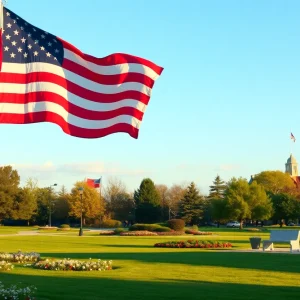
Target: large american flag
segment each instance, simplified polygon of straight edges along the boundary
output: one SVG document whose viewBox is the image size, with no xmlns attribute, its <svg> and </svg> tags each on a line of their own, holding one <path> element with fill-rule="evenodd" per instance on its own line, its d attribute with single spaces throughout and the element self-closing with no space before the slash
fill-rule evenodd
<svg viewBox="0 0 300 300">
<path fill-rule="evenodd" d="M 154 83 L 164 69 L 145 59 L 122 53 L 113 54 L 103 58 L 97 58 L 83 53 L 72 45 L 53 35 L 32 25 L 8 9 L 3 6 L 2 31 L 0 61 L 0 123 L 19 124 L 42 122 L 51 122 L 60 126 L 64 132 L 70 135 L 83 138 L 97 138 L 118 132 L 125 132 L 134 138 L 138 138 L 139 129 L 149 100 Z"/>
</svg>

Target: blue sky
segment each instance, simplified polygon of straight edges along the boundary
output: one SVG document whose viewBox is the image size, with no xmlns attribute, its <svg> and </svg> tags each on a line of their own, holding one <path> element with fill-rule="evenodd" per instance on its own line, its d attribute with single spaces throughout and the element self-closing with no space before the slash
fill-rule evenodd
<svg viewBox="0 0 300 300">
<path fill-rule="evenodd" d="M 13 164 L 20 174 L 23 183 L 29 176 L 38 178 L 40 186 L 47 186 L 55 182 L 70 189 L 75 181 L 88 177 L 95 178 L 103 176 L 103 187 L 109 177 L 116 177 L 124 181 L 129 191 L 136 189 L 144 177 L 150 177 L 157 183 L 167 184 L 195 182 L 204 194 L 208 192 L 208 187 L 218 173 L 225 181 L 234 176 L 246 177 L 264 170 L 284 170 L 284 164 L 290 153 L 290 129 L 300 141 L 299 115 L 300 107 L 300 76 L 299 1 L 254 0 L 250 1 L 229 0 L 225 1 L 177 0 L 154 1 L 134 0 L 128 1 L 118 0 L 114 1 L 8 0 L 7 7 L 34 25 L 66 40 L 88 54 L 101 57 L 117 52 L 123 52 L 146 58 L 163 67 L 164 71 L 154 86 L 151 99 L 142 123 L 138 141 L 123 133 L 114 134 L 100 139 L 81 139 L 65 135 L 57 125 L 46 123 L 26 125 L 0 125 L 1 145 L 1 165 Z M 298 140 L 293 145 L 293 153 L 300 161 L 300 150 Z"/>
</svg>

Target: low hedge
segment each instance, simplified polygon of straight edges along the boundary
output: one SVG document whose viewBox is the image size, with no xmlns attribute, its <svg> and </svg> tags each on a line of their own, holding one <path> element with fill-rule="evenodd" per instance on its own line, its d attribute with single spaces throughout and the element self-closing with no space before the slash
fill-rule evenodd
<svg viewBox="0 0 300 300">
<path fill-rule="evenodd" d="M 109 219 L 110 220 L 106 220 L 102 222 L 101 221 L 100 227 L 105 228 L 117 228 L 122 227 L 122 223 L 121 222 L 117 220 Z"/>
<path fill-rule="evenodd" d="M 154 244 L 154 247 L 176 248 L 231 248 L 232 244 L 228 242 L 216 241 L 212 241 L 192 240 L 188 240 L 186 241 L 172 241 Z"/>
<path fill-rule="evenodd" d="M 151 231 L 159 231 L 160 228 L 163 228 L 163 227 L 157 224 L 142 224 L 136 223 L 138 224 L 135 224 L 129 227 L 129 231 L 144 231 L 142 230 Z M 164 229 L 162 229 L 163 232 Z"/>
</svg>

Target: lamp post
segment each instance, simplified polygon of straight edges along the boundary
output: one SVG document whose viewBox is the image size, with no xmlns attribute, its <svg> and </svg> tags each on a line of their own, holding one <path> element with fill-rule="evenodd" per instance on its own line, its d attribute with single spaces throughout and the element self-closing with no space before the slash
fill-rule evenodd
<svg viewBox="0 0 300 300">
<path fill-rule="evenodd" d="M 49 227 L 51 227 L 51 219 L 52 211 L 51 204 L 52 206 L 51 199 L 51 188 L 55 186 L 57 186 L 56 182 L 55 184 L 51 185 L 50 184 L 49 191 Z"/>
<path fill-rule="evenodd" d="M 83 194 L 83 188 L 81 187 L 78 189 L 79 191 L 81 202 L 81 218 L 80 225 L 79 236 L 82 236 L 83 234 L 82 222 L 83 220 L 83 202 L 82 198 Z"/>
</svg>

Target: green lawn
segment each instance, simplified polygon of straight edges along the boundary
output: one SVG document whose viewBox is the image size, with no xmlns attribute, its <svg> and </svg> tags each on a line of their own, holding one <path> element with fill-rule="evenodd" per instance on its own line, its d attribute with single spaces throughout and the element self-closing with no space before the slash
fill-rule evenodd
<svg viewBox="0 0 300 300">
<path fill-rule="evenodd" d="M 154 248 L 153 244 L 160 241 L 177 240 L 192 238 L 212 240 L 216 239 L 233 242 L 234 250 L 249 248 L 249 236 L 260 236 L 264 239 L 269 236 L 268 231 L 260 232 L 249 232 L 232 229 L 214 230 L 215 236 L 205 237 L 201 236 L 177 237 L 127 237 L 87 236 L 79 237 L 77 231 L 71 232 L 46 233 L 39 236 L 0 236 L 0 252 L 21 250 L 41 252 L 42 257 L 87 259 L 91 258 L 112 259 L 114 268 L 112 271 L 98 272 L 76 272 L 48 271 L 38 270 L 18 265 L 13 271 L 0 273 L 0 281 L 6 284 L 22 282 L 23 284 L 34 285 L 38 288 L 37 299 L 84 299 L 132 299 L 206 299 L 253 299 L 257 300 L 269 297 L 273 299 L 293 299 L 299 296 L 300 270 L 300 255 L 265 253 L 248 253 L 194 249 L 170 249 Z"/>
</svg>

